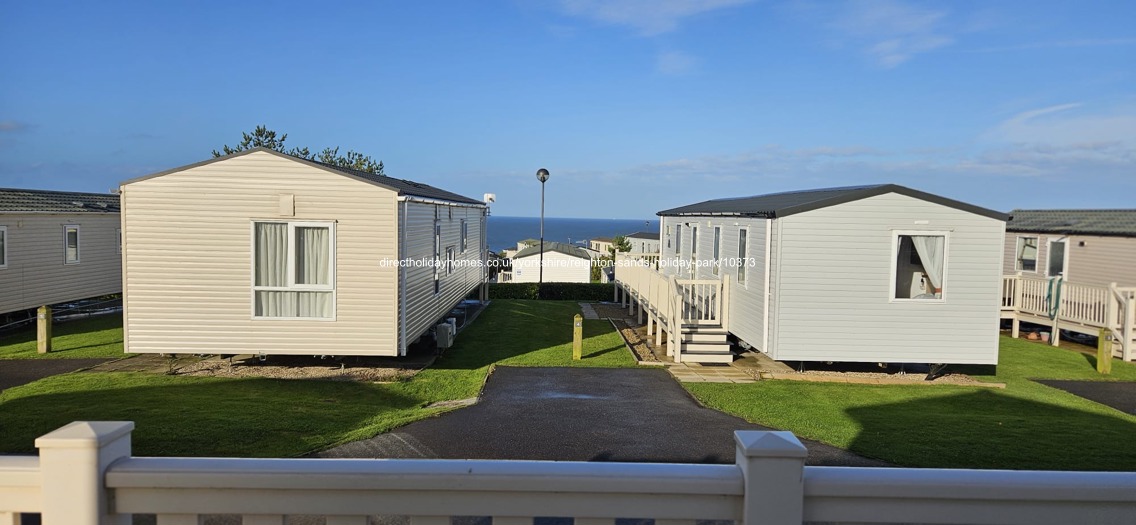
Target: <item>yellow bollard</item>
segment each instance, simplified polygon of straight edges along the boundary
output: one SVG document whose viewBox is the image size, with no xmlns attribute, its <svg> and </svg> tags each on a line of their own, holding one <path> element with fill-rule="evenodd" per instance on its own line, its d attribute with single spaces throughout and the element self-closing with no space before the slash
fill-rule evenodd
<svg viewBox="0 0 1136 525">
<path fill-rule="evenodd" d="M 578 360 L 582 359 L 582 323 L 583 317 L 579 314 L 574 315 L 573 340 L 573 360 Z"/>
<path fill-rule="evenodd" d="M 1096 366 L 1098 373 L 1108 376 L 1111 372 L 1112 350 L 1112 342 L 1109 336 L 1110 332 L 1107 328 L 1101 328 L 1098 337 L 1097 361 Z"/>
<path fill-rule="evenodd" d="M 37 311 L 37 352 L 41 354 L 47 353 L 51 351 L 52 330 L 52 321 L 51 308 L 48 306 L 41 306 Z"/>
</svg>

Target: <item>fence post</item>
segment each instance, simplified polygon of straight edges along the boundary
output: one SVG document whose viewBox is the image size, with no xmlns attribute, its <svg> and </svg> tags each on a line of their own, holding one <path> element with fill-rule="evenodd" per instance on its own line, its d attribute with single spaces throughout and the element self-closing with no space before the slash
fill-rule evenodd
<svg viewBox="0 0 1136 525">
<path fill-rule="evenodd" d="M 113 514 L 104 482 L 107 469 L 113 462 L 131 456 L 131 432 L 134 427 L 133 422 L 96 422 L 76 421 L 36 439 L 35 444 L 40 451 L 43 506 L 42 525 L 129 525 L 132 518 L 128 515 Z"/>
<path fill-rule="evenodd" d="M 804 465 L 807 451 L 803 444 L 789 431 L 735 431 L 736 463 L 742 471 L 744 482 L 743 525 L 800 525 L 803 520 L 804 494 Z"/>
</svg>

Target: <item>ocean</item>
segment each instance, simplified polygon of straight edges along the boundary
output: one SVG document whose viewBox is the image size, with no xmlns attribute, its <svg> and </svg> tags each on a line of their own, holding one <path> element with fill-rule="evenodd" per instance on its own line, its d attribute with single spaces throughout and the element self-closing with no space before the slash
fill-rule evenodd
<svg viewBox="0 0 1136 525">
<path fill-rule="evenodd" d="M 598 237 L 613 237 L 642 231 L 651 232 L 659 232 L 659 222 L 658 217 L 648 220 L 607 219 L 553 218 L 546 217 L 544 221 L 544 241 L 569 242 L 575 243 Z M 529 238 L 540 239 L 540 217 L 507 217 L 490 215 L 487 223 L 489 247 L 491 251 L 498 252 L 503 249 L 515 248 L 518 241 Z"/>
</svg>

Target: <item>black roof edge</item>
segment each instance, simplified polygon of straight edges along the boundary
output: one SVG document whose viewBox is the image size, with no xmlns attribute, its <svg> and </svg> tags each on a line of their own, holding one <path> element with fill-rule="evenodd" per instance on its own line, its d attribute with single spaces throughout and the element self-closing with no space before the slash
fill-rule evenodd
<svg viewBox="0 0 1136 525">
<path fill-rule="evenodd" d="M 196 168 L 217 162 L 242 156 L 257 152 L 264 152 L 306 164 L 315 168 L 394 191 L 399 195 L 411 195 L 397 188 L 386 185 L 379 182 L 356 176 L 319 162 L 294 156 L 262 146 L 241 151 L 174 168 L 120 182 L 119 187 L 138 182 Z M 430 197 L 422 197 L 433 200 L 449 202 L 460 204 L 475 206 L 479 203 L 483 207 L 488 207 L 484 203 L 471 198 L 467 201 L 457 201 L 449 199 Z M 409 180 L 402 179 L 407 182 L 414 182 Z"/>
<path fill-rule="evenodd" d="M 1009 220 L 1008 214 L 909 188 L 895 184 L 884 184 L 851 190 L 839 196 L 819 200 L 805 204 L 787 207 L 767 213 L 718 213 L 714 214 L 696 213 L 669 214 L 664 211 L 658 212 L 657 216 L 729 216 L 763 218 L 772 219 L 806 212 L 889 193 L 895 193 L 972 213 L 1005 222 Z"/>
</svg>

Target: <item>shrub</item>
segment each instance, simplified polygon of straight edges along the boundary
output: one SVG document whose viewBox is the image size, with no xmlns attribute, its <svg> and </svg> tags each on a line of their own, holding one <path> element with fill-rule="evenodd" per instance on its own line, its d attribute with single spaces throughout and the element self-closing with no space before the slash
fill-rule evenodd
<svg viewBox="0 0 1136 525">
<path fill-rule="evenodd" d="M 613 296 L 613 283 L 545 283 L 541 285 L 534 283 L 490 283 L 489 288 L 489 299 L 537 299 L 591 301 L 603 301 L 610 300 Z"/>
</svg>

